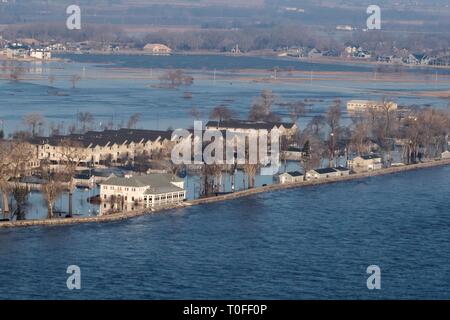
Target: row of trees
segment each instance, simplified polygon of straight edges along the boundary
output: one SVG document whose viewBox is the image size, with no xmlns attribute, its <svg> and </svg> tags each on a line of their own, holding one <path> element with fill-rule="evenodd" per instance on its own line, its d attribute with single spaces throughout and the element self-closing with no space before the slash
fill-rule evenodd
<svg viewBox="0 0 450 320">
<path fill-rule="evenodd" d="M 447 136 L 450 131 L 450 109 L 420 108 L 406 108 L 402 110 L 393 109 L 393 105 L 387 99 L 383 99 L 379 108 L 372 108 L 362 112 L 351 114 L 349 123 L 344 125 L 342 119 L 342 102 L 336 98 L 330 105 L 324 115 L 317 115 L 312 117 L 303 128 L 299 128 L 296 134 L 282 138 L 281 147 L 283 151 L 289 146 L 296 146 L 303 150 L 304 155 L 300 162 L 300 166 L 306 171 L 326 165 L 331 167 L 340 165 L 339 159 L 345 159 L 374 152 L 380 154 L 388 165 L 393 162 L 393 152 L 397 152 L 404 163 L 411 164 L 422 160 L 435 158 L 448 148 L 448 141 Z M 248 115 L 248 120 L 272 122 L 281 120 L 280 112 L 275 113 L 272 106 L 276 104 L 284 107 L 292 122 L 296 122 L 307 113 L 306 107 L 308 103 L 304 101 L 285 103 L 279 103 L 271 91 L 263 91 L 251 106 Z M 209 191 L 218 192 L 217 188 L 222 180 L 221 174 L 228 172 L 234 172 L 235 168 L 215 164 L 205 167 L 201 173 L 203 182 L 202 191 L 206 195 Z M 221 105 L 213 108 L 208 118 L 220 121 L 228 120 L 236 117 L 236 113 L 226 106 Z M 245 164 L 240 167 L 247 178 L 247 186 L 252 189 L 259 166 L 251 164 Z M 191 110 L 192 116 L 200 116 L 197 110 Z"/>
<path fill-rule="evenodd" d="M 24 212 L 24 207 L 31 189 L 26 178 L 32 174 L 36 177 L 40 177 L 41 181 L 41 191 L 49 212 L 47 216 L 50 220 L 54 215 L 54 204 L 64 191 L 68 191 L 68 215 L 72 217 L 73 211 L 73 191 L 75 188 L 75 178 L 76 172 L 81 160 L 84 156 L 81 146 L 78 142 L 69 140 L 63 140 L 61 144 L 61 166 L 57 167 L 53 167 L 51 162 L 47 160 L 41 160 L 38 167 L 37 164 L 35 147 L 25 141 L 16 139 L 0 141 L 0 191 L 2 195 L 3 214 L 5 219 L 9 219 L 12 213 L 19 219 L 23 218 Z M 10 211 L 10 195 L 12 195 L 14 200 L 15 206 L 14 210 Z"/>
<path fill-rule="evenodd" d="M 142 117 L 142 113 L 132 113 L 126 122 L 122 120 L 117 123 L 115 123 L 112 119 L 106 122 L 102 122 L 97 126 L 95 123 L 95 116 L 89 112 L 78 112 L 76 115 L 76 122 L 70 124 L 66 127 L 64 122 L 48 122 L 46 118 L 41 113 L 33 112 L 25 115 L 22 120 L 27 128 L 25 132 L 21 131 L 15 132 L 14 136 L 17 138 L 43 136 L 47 130 L 50 136 L 57 135 L 61 135 L 67 133 L 84 133 L 90 130 L 98 129 L 103 130 L 107 130 L 123 128 L 135 129 Z"/>
</svg>

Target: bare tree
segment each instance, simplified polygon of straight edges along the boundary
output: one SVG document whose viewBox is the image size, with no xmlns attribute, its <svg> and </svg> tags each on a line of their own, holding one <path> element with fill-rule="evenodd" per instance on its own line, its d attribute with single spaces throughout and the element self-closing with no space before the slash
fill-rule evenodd
<svg viewBox="0 0 450 320">
<path fill-rule="evenodd" d="M 199 120 L 201 116 L 201 112 L 194 106 L 189 110 L 189 115 L 193 117 L 195 120 Z"/>
<path fill-rule="evenodd" d="M 254 101 L 249 114 L 248 119 L 252 121 L 258 121 L 277 122 L 281 120 L 279 116 L 273 113 L 272 108 L 275 101 L 275 97 L 271 90 L 263 90 L 260 96 Z"/>
<path fill-rule="evenodd" d="M 70 78 L 70 82 L 72 85 L 72 89 L 75 89 L 76 87 L 77 82 L 81 80 L 81 77 L 78 75 L 72 75 Z"/>
<path fill-rule="evenodd" d="M 11 68 L 10 77 L 11 80 L 14 81 L 20 81 L 23 74 L 25 70 L 22 67 L 18 66 L 15 65 L 15 66 Z"/>
<path fill-rule="evenodd" d="M 234 113 L 232 110 L 225 106 L 221 105 L 214 107 L 210 114 L 210 119 L 217 120 L 218 122 L 219 123 L 225 120 L 229 120 L 233 118 L 234 114 Z"/>
<path fill-rule="evenodd" d="M 25 176 L 31 170 L 30 165 L 35 157 L 32 146 L 26 142 L 11 140 L 7 141 L 3 140 L 0 143 L 0 190 L 2 193 L 3 213 L 5 218 L 7 218 L 10 212 L 9 199 L 9 194 L 13 191 L 10 183 L 10 179 L 20 179 L 21 176 Z"/>
<path fill-rule="evenodd" d="M 80 164 L 85 159 L 87 155 L 85 149 L 82 144 L 78 141 L 74 141 L 70 139 L 63 139 L 60 144 L 61 156 L 61 162 L 63 166 L 63 172 L 62 174 L 66 176 L 66 181 L 68 182 L 69 208 L 69 216 L 72 216 L 73 212 L 73 191 L 76 187 L 75 182 L 75 175 Z"/>
<path fill-rule="evenodd" d="M 87 132 L 94 121 L 94 116 L 89 112 L 80 112 L 77 114 L 77 118 L 79 122 L 80 122 L 82 127 L 81 128 L 82 133 L 83 133 Z"/>
<path fill-rule="evenodd" d="M 140 119 L 141 119 L 142 115 L 141 113 L 133 113 L 129 118 L 127 124 L 127 128 L 130 129 L 135 128 Z"/>
<path fill-rule="evenodd" d="M 26 115 L 25 115 L 23 119 L 24 123 L 30 127 L 30 130 L 33 137 L 40 131 L 45 122 L 45 120 L 42 114 L 38 113 L 30 113 Z"/>
<path fill-rule="evenodd" d="M 288 107 L 290 117 L 292 122 L 295 123 L 298 121 L 299 117 L 305 114 L 306 110 L 306 104 L 300 101 L 298 102 L 290 103 Z"/>
<path fill-rule="evenodd" d="M 328 142 L 329 166 L 332 167 L 333 161 L 335 157 L 336 153 L 336 148 L 337 142 L 339 138 L 341 111 L 341 104 L 340 100 L 335 100 L 333 105 L 329 107 L 326 116 L 326 121 L 330 129 L 329 137 Z"/>
<path fill-rule="evenodd" d="M 48 81 L 50 85 L 53 85 L 56 80 L 56 76 L 54 75 L 49 75 L 48 77 Z"/>
<path fill-rule="evenodd" d="M 44 181 L 45 181 L 42 186 L 42 193 L 43 197 L 47 204 L 47 218 L 51 220 L 54 216 L 53 211 L 54 213 L 54 206 L 55 202 L 58 198 L 64 191 L 64 187 L 63 183 L 64 179 L 59 173 L 55 172 L 51 172 L 49 164 L 47 161 L 42 161 L 41 166 L 41 174 Z"/>
<path fill-rule="evenodd" d="M 176 70 L 167 70 L 164 74 L 159 77 L 160 82 L 162 87 L 176 88 L 182 85 L 188 86 L 193 84 L 194 80 L 193 76 L 186 75 L 183 70 L 178 69 Z"/>
</svg>

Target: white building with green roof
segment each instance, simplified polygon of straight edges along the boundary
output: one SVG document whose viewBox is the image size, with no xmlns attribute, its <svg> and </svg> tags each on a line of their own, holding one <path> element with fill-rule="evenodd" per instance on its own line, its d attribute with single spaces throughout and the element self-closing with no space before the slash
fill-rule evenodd
<svg viewBox="0 0 450 320">
<path fill-rule="evenodd" d="M 174 175 L 166 173 L 156 173 L 158 174 L 136 175 L 127 175 L 124 177 L 112 177 L 104 181 L 100 185 L 100 197 L 103 202 L 108 202 L 117 203 L 117 202 L 138 204 L 147 207 L 151 207 L 182 202 L 186 197 L 186 191 L 184 188 L 184 180 Z"/>
</svg>

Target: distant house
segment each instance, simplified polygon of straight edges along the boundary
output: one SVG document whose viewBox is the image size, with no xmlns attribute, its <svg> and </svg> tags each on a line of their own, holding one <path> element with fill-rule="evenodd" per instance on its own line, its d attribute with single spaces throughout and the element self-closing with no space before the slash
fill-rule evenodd
<svg viewBox="0 0 450 320">
<path fill-rule="evenodd" d="M 450 66 L 450 55 L 446 56 L 437 57 L 435 58 L 430 61 L 430 64 L 438 66 Z"/>
<path fill-rule="evenodd" d="M 48 48 L 51 52 L 63 52 L 67 51 L 67 48 L 64 44 L 60 43 L 53 43 L 55 44 L 51 44 Z"/>
<path fill-rule="evenodd" d="M 297 129 L 297 125 L 295 123 L 275 122 L 252 121 L 233 119 L 228 120 L 220 121 L 211 121 L 207 122 L 206 127 L 207 130 L 226 130 L 230 132 L 246 134 L 268 134 L 271 130 L 276 129 L 280 130 L 280 135 L 290 136 L 294 135 Z"/>
<path fill-rule="evenodd" d="M 287 50 L 286 55 L 290 57 L 294 57 L 299 58 L 297 57 L 302 57 L 304 53 L 303 54 L 303 49 L 298 47 L 292 47 Z"/>
<path fill-rule="evenodd" d="M 338 175 L 343 176 L 348 176 L 350 173 L 350 169 L 346 167 L 339 166 L 339 167 L 334 168 L 338 173 Z"/>
<path fill-rule="evenodd" d="M 393 61 L 393 56 L 391 55 L 381 55 L 377 57 L 377 61 L 379 62 L 390 63 Z"/>
<path fill-rule="evenodd" d="M 237 44 L 231 49 L 231 53 L 235 55 L 241 54 L 242 53 L 240 49 L 238 44 Z"/>
<path fill-rule="evenodd" d="M 450 159 L 450 151 L 447 150 L 443 152 L 441 154 L 441 159 Z"/>
<path fill-rule="evenodd" d="M 344 50 L 344 55 L 349 58 L 369 59 L 373 56 L 372 55 L 369 51 L 365 50 L 360 46 L 350 45 L 348 45 Z"/>
<path fill-rule="evenodd" d="M 50 60 L 51 58 L 51 51 L 45 48 L 37 48 L 35 49 L 31 49 L 30 52 L 30 57 L 40 60 Z"/>
<path fill-rule="evenodd" d="M 306 174 L 306 180 L 329 179 L 328 178 L 340 177 L 340 172 L 337 170 L 333 168 L 322 168 L 320 169 L 309 170 Z"/>
<path fill-rule="evenodd" d="M 8 44 L 6 47 L 6 55 L 10 58 L 24 58 L 28 56 L 29 56 L 30 48 L 29 46 L 19 43 L 11 43 L 13 44 Z"/>
<path fill-rule="evenodd" d="M 370 52 L 363 50 L 359 51 L 355 54 L 355 57 L 363 59 L 370 59 L 372 56 Z"/>
<path fill-rule="evenodd" d="M 282 155 L 284 160 L 301 160 L 304 154 L 303 150 L 304 149 L 293 146 L 290 146 L 286 149 L 288 150 L 283 151 Z"/>
<path fill-rule="evenodd" d="M 380 156 L 374 155 L 365 155 L 363 156 L 358 156 L 351 160 L 348 160 L 348 167 L 355 172 L 365 172 L 369 171 L 378 170 L 382 168 L 382 160 Z"/>
<path fill-rule="evenodd" d="M 384 106 L 383 102 L 381 101 L 365 100 L 351 100 L 347 102 L 347 110 L 350 112 L 361 112 L 366 111 L 372 109 L 383 110 Z M 396 103 L 392 101 L 389 101 L 385 102 L 390 111 L 396 110 L 398 107 L 397 103 Z"/>
<path fill-rule="evenodd" d="M 111 52 L 119 52 L 120 50 L 120 46 L 117 44 L 110 44 L 104 47 L 105 52 L 106 51 Z"/>
<path fill-rule="evenodd" d="M 282 184 L 291 183 L 300 182 L 304 180 L 304 176 L 301 172 L 297 171 L 292 171 L 290 172 L 286 172 L 279 175 L 278 178 L 279 183 Z"/>
<path fill-rule="evenodd" d="M 334 49 L 329 49 L 331 50 L 327 50 L 322 52 L 322 56 L 327 57 L 338 57 L 340 56 L 340 52 L 338 50 Z"/>
<path fill-rule="evenodd" d="M 404 60 L 404 61 L 406 64 L 415 65 L 427 65 L 430 63 L 431 59 L 425 54 L 409 54 Z"/>
<path fill-rule="evenodd" d="M 148 174 L 146 175 L 135 175 L 137 176 L 127 175 L 124 177 L 112 177 L 100 183 L 100 199 L 104 202 L 112 202 L 133 203 L 147 207 L 152 207 L 161 205 L 178 203 L 183 201 L 186 197 L 186 191 L 184 188 L 184 180 L 171 174 Z"/>
<path fill-rule="evenodd" d="M 172 53 L 172 49 L 167 46 L 163 44 L 148 44 L 144 46 L 144 51 L 150 52 L 151 54 L 156 55 L 169 55 Z"/>
<path fill-rule="evenodd" d="M 315 48 L 311 49 L 308 53 L 308 57 L 311 58 L 322 57 L 323 55 L 321 51 Z"/>
</svg>

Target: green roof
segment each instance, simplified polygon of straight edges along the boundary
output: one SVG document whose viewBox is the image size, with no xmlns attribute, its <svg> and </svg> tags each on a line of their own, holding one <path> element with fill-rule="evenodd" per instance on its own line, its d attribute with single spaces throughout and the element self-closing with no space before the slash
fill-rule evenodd
<svg viewBox="0 0 450 320">
<path fill-rule="evenodd" d="M 108 179 L 101 183 L 101 185 L 119 186 L 126 187 L 150 187 L 150 189 L 157 190 L 155 189 L 161 190 L 165 189 L 172 191 L 179 191 L 183 189 L 177 187 L 172 184 L 172 182 L 183 182 L 184 180 L 174 175 L 166 173 L 156 173 L 158 174 L 138 175 L 127 177 L 112 177 Z"/>
</svg>

